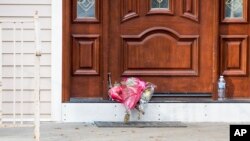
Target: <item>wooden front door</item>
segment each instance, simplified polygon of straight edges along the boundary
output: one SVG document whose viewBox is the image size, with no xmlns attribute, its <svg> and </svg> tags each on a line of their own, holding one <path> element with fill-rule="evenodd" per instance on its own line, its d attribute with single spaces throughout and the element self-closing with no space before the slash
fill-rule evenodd
<svg viewBox="0 0 250 141">
<path fill-rule="evenodd" d="M 104 81 L 104 66 L 105 62 L 104 55 L 106 45 L 105 44 L 107 36 L 103 36 L 108 33 L 105 31 L 105 27 L 103 23 L 106 15 L 106 11 L 104 11 L 106 3 L 100 0 L 63 0 L 64 17 L 63 24 L 63 78 L 63 101 L 68 101 L 72 98 L 92 98 L 103 97 L 103 88 L 107 84 Z"/>
<path fill-rule="evenodd" d="M 63 49 L 63 101 L 69 101 L 71 97 L 84 98 L 107 98 L 107 93 L 108 81 L 107 74 L 111 72 L 112 82 L 120 81 L 122 77 L 138 77 L 146 81 L 149 81 L 157 85 L 156 93 L 162 94 L 177 93 L 194 94 L 213 93 L 216 98 L 216 88 L 218 76 L 221 74 L 225 76 L 228 88 L 227 97 L 250 97 L 249 76 L 249 38 L 248 5 L 247 0 L 177 0 L 64 0 Z"/>
<path fill-rule="evenodd" d="M 112 78 L 113 82 L 121 79 L 121 77 L 127 77 L 136 76 L 142 79 L 153 83 L 157 85 L 156 92 L 164 94 L 171 93 L 212 93 L 213 89 L 213 84 L 212 80 L 213 72 L 213 50 L 216 40 L 214 33 L 214 28 L 216 23 L 214 15 L 216 7 L 214 6 L 215 0 L 129 0 L 113 0 L 110 4 L 111 13 L 110 14 L 110 39 L 109 70 L 112 74 Z"/>
<path fill-rule="evenodd" d="M 239 97 L 243 98 L 250 97 L 250 75 L 249 70 L 250 72 L 249 57 L 249 37 L 250 33 L 249 14 L 249 0 L 221 0 L 221 6 L 220 25 L 219 29 L 220 41 L 220 54 L 219 58 L 220 62 L 220 74 L 224 75 L 226 79 L 227 85 L 227 96 L 232 98 Z"/>
</svg>

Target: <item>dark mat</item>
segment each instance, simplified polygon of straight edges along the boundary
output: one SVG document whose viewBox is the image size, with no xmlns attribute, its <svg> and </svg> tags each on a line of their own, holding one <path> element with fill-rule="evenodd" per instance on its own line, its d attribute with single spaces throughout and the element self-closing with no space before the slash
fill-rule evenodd
<svg viewBox="0 0 250 141">
<path fill-rule="evenodd" d="M 138 121 L 134 122 L 132 121 L 128 123 L 120 122 L 106 122 L 96 121 L 94 122 L 97 127 L 101 127 L 118 128 L 125 128 L 123 127 L 132 128 L 167 128 L 165 127 L 174 128 L 181 128 L 186 127 L 188 126 L 181 122 L 136 122 Z"/>
</svg>

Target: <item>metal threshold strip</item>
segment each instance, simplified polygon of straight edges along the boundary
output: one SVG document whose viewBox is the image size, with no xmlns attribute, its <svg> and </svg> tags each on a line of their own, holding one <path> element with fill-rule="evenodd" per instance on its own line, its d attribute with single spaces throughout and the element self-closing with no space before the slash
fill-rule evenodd
<svg viewBox="0 0 250 141">
<path fill-rule="evenodd" d="M 152 96 L 157 97 L 206 97 L 211 98 L 212 96 L 212 94 L 208 93 L 156 93 Z"/>
<path fill-rule="evenodd" d="M 153 95 L 153 96 L 149 103 L 250 103 L 250 98 L 248 99 L 226 99 L 223 101 L 212 100 L 212 94 L 206 93 L 167 93 L 161 94 L 157 93 Z M 70 103 L 117 103 L 113 101 L 108 99 L 98 98 L 79 98 L 75 97 L 77 98 L 70 98 L 69 104 Z"/>
</svg>

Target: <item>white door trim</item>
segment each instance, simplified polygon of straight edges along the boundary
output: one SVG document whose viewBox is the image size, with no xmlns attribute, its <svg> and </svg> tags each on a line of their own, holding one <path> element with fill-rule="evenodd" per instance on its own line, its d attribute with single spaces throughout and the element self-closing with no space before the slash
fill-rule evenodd
<svg viewBox="0 0 250 141">
<path fill-rule="evenodd" d="M 58 122 L 62 121 L 61 118 L 62 92 L 62 0 L 52 0 L 52 43 L 51 52 L 52 56 L 51 61 L 51 112 L 52 120 L 54 121 L 58 121 Z"/>
</svg>

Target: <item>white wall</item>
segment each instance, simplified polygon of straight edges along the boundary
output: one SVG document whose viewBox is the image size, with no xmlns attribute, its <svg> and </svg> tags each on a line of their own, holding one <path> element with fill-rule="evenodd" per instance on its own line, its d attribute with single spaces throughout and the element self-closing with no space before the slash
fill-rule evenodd
<svg viewBox="0 0 250 141">
<path fill-rule="evenodd" d="M 0 19 L 33 19 L 35 11 L 38 11 L 39 18 L 41 30 L 41 40 L 42 48 L 43 53 L 41 59 L 41 118 L 45 120 L 51 120 L 51 12 L 51 0 L 0 0 Z M 3 55 L 3 83 L 2 81 L 3 87 L 3 106 L 2 104 L 4 118 L 12 118 L 13 101 L 12 103 L 13 95 L 13 37 L 13 25 L 9 24 L 3 24 L 3 49 L 2 47 Z M 24 84 L 24 108 L 24 117 L 29 118 L 33 117 L 33 100 L 34 96 L 32 94 L 34 90 L 34 56 L 35 45 L 34 38 L 34 29 L 32 24 L 26 24 L 24 30 Z M 17 88 L 19 88 L 21 84 L 20 83 L 20 66 L 17 66 Z M 20 103 L 17 102 L 16 107 L 17 113 L 21 112 L 20 111 Z M 20 102 L 20 91 L 16 92 L 17 97 L 16 100 Z M 20 64 L 20 54 L 16 54 L 17 58 L 17 64 Z M 17 39 L 20 39 L 20 29 L 17 29 Z M 20 46 L 20 42 L 17 42 L 17 47 Z"/>
</svg>

